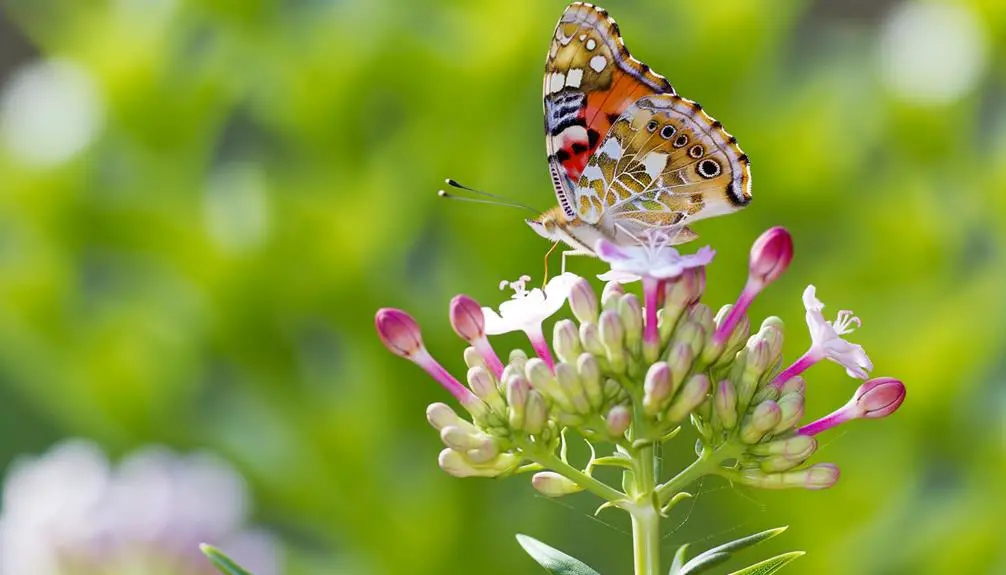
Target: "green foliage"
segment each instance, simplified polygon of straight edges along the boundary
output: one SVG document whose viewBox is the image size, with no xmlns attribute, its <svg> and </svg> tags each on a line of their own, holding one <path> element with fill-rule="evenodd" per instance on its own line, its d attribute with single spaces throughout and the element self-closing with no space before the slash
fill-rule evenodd
<svg viewBox="0 0 1006 575">
<path fill-rule="evenodd" d="M 781 569 L 786 565 L 804 555 L 804 552 L 797 551 L 780 555 L 731 573 L 731 575 L 769 575 Z"/>
<path fill-rule="evenodd" d="M 596 571 L 580 561 L 544 543 L 526 535 L 518 534 L 516 538 L 523 549 L 537 562 L 550 573 L 558 575 L 599 575 Z"/>
<path fill-rule="evenodd" d="M 215 567 L 224 575 L 253 575 L 238 565 L 224 553 L 217 549 L 207 544 L 202 544 L 200 547 L 201 551 L 205 554 Z"/>
</svg>

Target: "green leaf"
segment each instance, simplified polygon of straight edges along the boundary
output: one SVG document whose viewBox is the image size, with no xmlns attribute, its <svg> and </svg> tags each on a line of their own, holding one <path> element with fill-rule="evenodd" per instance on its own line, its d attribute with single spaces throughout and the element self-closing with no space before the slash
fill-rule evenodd
<svg viewBox="0 0 1006 575">
<path fill-rule="evenodd" d="M 802 551 L 795 551 L 780 555 L 731 573 L 730 575 L 769 575 L 776 572 L 789 563 L 806 554 Z"/>
<path fill-rule="evenodd" d="M 733 553 L 758 544 L 774 537 L 785 531 L 788 527 L 785 526 L 768 530 L 729 542 L 703 552 L 688 562 L 676 572 L 676 575 L 693 575 L 706 570 L 727 560 Z"/>
<path fill-rule="evenodd" d="M 208 557 L 211 562 L 219 571 L 225 575 L 251 575 L 251 573 L 241 567 L 226 555 L 217 549 L 207 544 L 200 544 L 201 551 Z"/>
<path fill-rule="evenodd" d="M 675 554 L 669 575 L 677 575 L 681 570 L 686 560 L 688 544 L 685 544 L 678 548 Z"/>
<path fill-rule="evenodd" d="M 552 547 L 526 535 L 518 534 L 516 538 L 524 550 L 548 572 L 559 575 L 601 575 L 594 570 L 580 561 Z"/>
</svg>

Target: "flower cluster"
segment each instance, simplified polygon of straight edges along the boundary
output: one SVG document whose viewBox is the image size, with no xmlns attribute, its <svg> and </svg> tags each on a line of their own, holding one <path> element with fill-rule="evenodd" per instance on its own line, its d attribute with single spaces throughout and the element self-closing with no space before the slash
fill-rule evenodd
<svg viewBox="0 0 1006 575">
<path fill-rule="evenodd" d="M 494 311 L 461 294 L 450 303 L 450 319 L 456 333 L 470 344 L 463 355 L 468 368 L 466 388 L 424 349 L 418 326 L 405 312 L 391 308 L 377 311 L 377 332 L 390 350 L 418 364 L 448 390 L 470 416 L 470 422 L 444 403 L 431 404 L 426 415 L 446 446 L 438 462 L 451 475 L 494 477 L 535 470 L 531 484 L 542 493 L 554 497 L 586 489 L 634 516 L 634 529 L 654 513 L 666 513 L 692 481 L 704 475 L 721 475 L 736 483 L 763 488 L 829 488 L 839 479 L 838 467 L 829 463 L 806 464 L 817 448 L 815 435 L 852 419 L 883 417 L 897 410 L 905 396 L 905 385 L 893 378 L 879 378 L 865 382 L 846 405 L 825 418 L 802 426 L 807 386 L 801 374 L 824 359 L 841 364 L 853 378 L 867 379 L 873 366 L 862 347 L 843 339 L 862 323 L 849 311 L 840 311 L 836 320 L 826 321 L 813 284 L 802 295 L 812 342 L 810 349 L 791 365 L 783 367 L 783 321 L 769 316 L 752 335 L 747 310 L 756 296 L 786 270 L 793 255 L 792 238 L 784 228 L 771 228 L 752 245 L 747 282 L 736 302 L 715 312 L 701 301 L 714 252 L 707 247 L 692 255 L 680 255 L 663 234 L 649 234 L 636 246 L 616 246 L 601 239 L 595 252 L 613 268 L 600 278 L 608 281 L 599 298 L 587 280 L 566 272 L 539 289 L 526 289 L 527 277 L 500 285 L 514 289 L 514 296 Z M 697 431 L 697 461 L 663 484 L 659 475 L 659 446 L 674 437 L 686 422 Z M 521 330 L 528 335 L 534 357 L 515 349 L 503 364 L 487 336 Z M 594 454 L 585 467 L 572 466 L 566 457 L 565 435 L 571 429 L 589 441 Z M 592 472 L 598 464 L 623 467 L 626 478 L 620 490 L 594 478 Z M 543 322 L 567 304 L 572 316 L 554 322 L 550 347 L 543 334 Z M 594 443 L 613 444 L 612 455 L 597 457 Z M 634 281 L 641 281 L 641 297 L 625 288 Z"/>
</svg>

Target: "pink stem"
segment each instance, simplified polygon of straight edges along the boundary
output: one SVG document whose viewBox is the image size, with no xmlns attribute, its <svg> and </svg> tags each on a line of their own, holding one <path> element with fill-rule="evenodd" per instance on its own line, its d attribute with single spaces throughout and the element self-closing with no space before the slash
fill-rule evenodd
<svg viewBox="0 0 1006 575">
<path fill-rule="evenodd" d="M 645 309 L 645 323 L 643 339 L 646 343 L 652 344 L 659 342 L 659 334 L 657 322 L 658 296 L 664 283 L 652 277 L 642 277 Z"/>
<path fill-rule="evenodd" d="M 812 436 L 832 428 L 838 425 L 856 418 L 853 413 L 843 407 L 828 415 L 820 419 L 798 429 L 797 434 Z"/>
<path fill-rule="evenodd" d="M 729 312 L 723 323 L 719 326 L 714 334 L 712 341 L 715 345 L 722 345 L 728 340 L 737 325 L 741 320 L 752 302 L 764 286 L 759 282 L 753 282 L 750 277 L 739 296 L 736 302 Z"/>
<path fill-rule="evenodd" d="M 548 365 L 549 369 L 554 371 L 554 361 L 547 343 L 545 339 L 540 324 L 537 327 L 526 331 L 526 333 L 534 350 L 539 357 Z"/>
<path fill-rule="evenodd" d="M 422 368 L 458 400 L 463 405 L 469 405 L 480 400 L 466 387 L 462 385 L 424 349 L 414 354 L 412 360 Z"/>
<path fill-rule="evenodd" d="M 487 337 L 483 336 L 471 342 L 476 351 L 478 352 L 497 380 L 501 377 L 504 367 L 498 356 L 492 347 Z"/>
<path fill-rule="evenodd" d="M 823 358 L 813 347 L 795 362 L 777 375 L 769 385 L 779 390 L 787 381 L 800 374 Z"/>
</svg>

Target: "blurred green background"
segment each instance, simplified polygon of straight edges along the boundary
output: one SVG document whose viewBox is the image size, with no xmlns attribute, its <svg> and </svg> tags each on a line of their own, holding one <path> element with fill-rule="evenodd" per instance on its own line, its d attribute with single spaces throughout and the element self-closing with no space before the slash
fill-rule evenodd
<svg viewBox="0 0 1006 575">
<path fill-rule="evenodd" d="M 540 280 L 546 243 L 526 229 L 519 211 L 438 201 L 434 194 L 446 175 L 545 209 L 553 204 L 544 156 L 540 91 L 547 42 L 564 1 L 375 0 L 1 0 L 0 31 L 0 184 L 0 466 L 20 453 L 39 453 L 63 436 L 92 437 L 115 455 L 154 441 L 188 450 L 207 445 L 238 465 L 255 492 L 256 520 L 283 537 L 290 574 L 533 573 L 538 568 L 518 549 L 512 534 L 526 532 L 580 557 L 605 574 L 630 572 L 629 522 L 616 514 L 590 519 L 593 501 L 586 494 L 557 502 L 537 497 L 526 480 L 457 480 L 435 465 L 440 442 L 424 420 L 424 406 L 446 396 L 416 368 L 386 353 L 373 333 L 372 315 L 379 306 L 405 307 L 420 320 L 431 352 L 460 375 L 462 343 L 452 334 L 445 311 L 450 296 L 463 291 L 488 304 L 502 300 L 496 282 L 527 273 Z M 734 298 L 744 279 L 749 243 L 766 227 L 785 224 L 796 236 L 797 258 L 787 274 L 752 306 L 753 318 L 779 314 L 788 324 L 787 356 L 796 357 L 808 343 L 799 294 L 811 282 L 832 312 L 850 307 L 865 321 L 853 339 L 867 347 L 879 374 L 902 377 L 910 390 L 903 410 L 884 422 L 857 422 L 830 434 L 815 460 L 838 462 L 844 478 L 829 492 L 759 492 L 708 480 L 694 506 L 682 505 L 667 526 L 666 552 L 687 541 L 702 546 L 784 523 L 792 530 L 747 559 L 795 548 L 810 552 L 790 569 L 794 573 L 1006 573 L 1003 475 L 1006 470 L 1006 250 L 1006 4 L 999 0 L 928 2 L 797 0 L 611 0 L 607 5 L 634 53 L 725 124 L 753 160 L 754 200 L 748 210 L 697 225 L 701 241 L 717 248 L 706 301 L 716 307 Z M 809 417 L 824 414 L 849 398 L 856 384 L 830 363 L 810 372 Z M 668 453 L 670 468 L 688 463 L 692 437 Z M 586 276 L 602 270 L 596 262 L 577 259 L 571 269 Z M 28 77 L 51 90 L 18 96 Z"/>
</svg>

